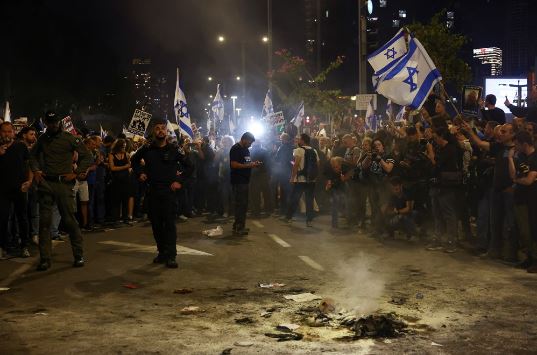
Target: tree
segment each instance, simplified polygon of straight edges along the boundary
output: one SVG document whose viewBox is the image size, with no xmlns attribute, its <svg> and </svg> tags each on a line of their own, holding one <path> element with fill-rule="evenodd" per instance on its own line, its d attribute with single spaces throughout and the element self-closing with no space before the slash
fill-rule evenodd
<svg viewBox="0 0 537 355">
<path fill-rule="evenodd" d="M 323 116 L 325 117 L 329 115 L 336 116 L 342 114 L 347 111 L 350 106 L 350 100 L 345 100 L 341 99 L 341 91 L 337 89 L 330 90 L 324 88 L 328 75 L 343 63 L 344 57 L 339 56 L 314 78 L 307 69 L 307 63 L 303 58 L 293 55 L 288 49 L 282 49 L 275 52 L 276 56 L 280 62 L 280 66 L 268 74 L 272 81 L 274 90 L 280 98 L 285 109 L 293 114 L 299 104 L 303 101 L 308 114 Z"/>
<path fill-rule="evenodd" d="M 462 91 L 462 87 L 470 81 L 472 77 L 470 66 L 459 57 L 463 45 L 468 41 L 464 35 L 452 33 L 443 20 L 446 14 L 446 10 L 443 10 L 433 16 L 429 24 L 415 23 L 407 26 L 411 33 L 422 43 L 438 69 L 442 75 L 444 81 L 454 86 L 458 92 Z"/>
</svg>

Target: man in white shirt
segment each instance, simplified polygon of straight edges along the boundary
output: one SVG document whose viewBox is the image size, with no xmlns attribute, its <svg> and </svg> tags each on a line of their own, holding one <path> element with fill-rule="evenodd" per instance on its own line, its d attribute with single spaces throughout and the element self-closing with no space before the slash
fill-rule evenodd
<svg viewBox="0 0 537 355">
<path fill-rule="evenodd" d="M 302 194 L 305 193 L 306 215 L 306 223 L 308 227 L 311 226 L 314 212 L 313 207 L 315 182 L 319 172 L 319 157 L 317 151 L 310 146 L 310 137 L 306 134 L 301 134 L 298 140 L 298 147 L 293 152 L 293 167 L 290 181 L 293 186 L 288 209 L 286 214 L 285 221 L 289 224 L 298 206 Z"/>
</svg>

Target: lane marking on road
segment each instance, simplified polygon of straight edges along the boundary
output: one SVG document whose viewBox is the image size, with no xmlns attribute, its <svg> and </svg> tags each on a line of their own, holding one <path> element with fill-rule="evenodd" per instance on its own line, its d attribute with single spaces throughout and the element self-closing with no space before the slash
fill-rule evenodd
<svg viewBox="0 0 537 355">
<path fill-rule="evenodd" d="M 271 238 L 277 243 L 281 246 L 285 248 L 288 248 L 292 246 L 285 241 L 277 236 L 278 235 L 273 234 L 269 234 L 270 239 Z"/>
<path fill-rule="evenodd" d="M 21 275 L 27 271 L 33 266 L 33 262 L 29 263 L 21 266 L 12 272 L 7 278 L 3 280 L 0 284 L 1 287 L 6 287 L 8 286 Z"/>
<path fill-rule="evenodd" d="M 114 251 L 129 252 L 135 252 L 156 253 L 157 249 L 155 245 L 147 245 L 109 240 L 110 241 L 97 242 L 100 244 L 116 246 L 123 247 Z M 176 245 L 177 251 L 178 254 L 183 255 L 209 256 L 213 256 L 212 254 L 197 250 L 186 247 L 180 245 Z"/>
<path fill-rule="evenodd" d="M 324 271 L 324 267 L 313 260 L 310 257 L 306 256 L 298 256 L 301 260 L 309 266 L 319 271 Z"/>
<path fill-rule="evenodd" d="M 254 225 L 259 228 L 264 228 L 264 225 L 258 221 L 257 220 L 253 220 L 252 223 Z"/>
</svg>

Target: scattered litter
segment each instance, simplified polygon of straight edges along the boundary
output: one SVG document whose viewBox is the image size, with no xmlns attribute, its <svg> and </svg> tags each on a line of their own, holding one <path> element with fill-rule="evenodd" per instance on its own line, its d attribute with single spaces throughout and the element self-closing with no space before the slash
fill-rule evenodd
<svg viewBox="0 0 537 355">
<path fill-rule="evenodd" d="M 126 283 L 128 284 L 123 284 L 122 287 L 130 289 L 138 289 L 139 287 L 138 285 L 131 283 Z"/>
<path fill-rule="evenodd" d="M 179 289 L 175 289 L 173 292 L 175 294 L 188 294 L 193 292 L 193 289 L 189 288 L 183 288 Z"/>
<path fill-rule="evenodd" d="M 0 292 L 10 291 L 8 290 L 10 290 L 10 288 L 4 287 L 0 287 Z"/>
<path fill-rule="evenodd" d="M 257 285 L 261 288 L 276 288 L 285 287 L 286 285 L 287 284 L 279 283 L 271 283 L 265 284 L 261 283 Z"/>
<path fill-rule="evenodd" d="M 294 340 L 300 340 L 303 338 L 303 334 L 292 332 L 288 333 L 265 333 L 265 336 L 278 339 L 278 343 L 279 342 Z"/>
<path fill-rule="evenodd" d="M 224 349 L 221 353 L 221 355 L 230 355 L 232 350 L 232 348 L 228 348 Z"/>
<path fill-rule="evenodd" d="M 351 328 L 355 333 L 356 338 L 360 338 L 369 337 L 373 338 L 378 337 L 395 337 L 401 334 L 406 325 L 403 321 L 396 319 L 391 313 L 386 315 L 372 315 L 358 319 Z"/>
<path fill-rule="evenodd" d="M 416 294 L 416 298 L 419 299 L 423 299 L 424 297 L 425 296 L 421 293 L 419 292 Z"/>
<path fill-rule="evenodd" d="M 180 312 L 182 314 L 192 314 L 202 312 L 204 311 L 199 308 L 201 307 L 195 306 L 189 306 L 181 309 Z"/>
<path fill-rule="evenodd" d="M 395 305 L 402 305 L 406 303 L 407 299 L 408 298 L 402 297 L 392 297 L 392 299 L 388 302 Z"/>
<path fill-rule="evenodd" d="M 323 299 L 319 296 L 311 293 L 301 293 L 303 294 L 289 295 L 285 295 L 284 298 L 288 300 L 292 300 L 296 302 L 308 302 Z"/>
<path fill-rule="evenodd" d="M 385 339 L 383 342 L 386 344 L 391 344 L 392 342 L 393 341 L 389 339 Z"/>
<path fill-rule="evenodd" d="M 443 347 L 444 346 L 440 344 L 435 342 L 431 342 L 431 346 Z"/>
<path fill-rule="evenodd" d="M 319 307 L 319 309 L 321 313 L 326 314 L 335 312 L 336 308 L 334 299 L 330 298 L 325 298 L 320 302 Z"/>
<path fill-rule="evenodd" d="M 254 343 L 249 341 L 243 341 L 241 342 L 235 342 L 234 345 L 236 346 L 245 347 L 249 347 L 254 345 Z"/>
<path fill-rule="evenodd" d="M 276 329 L 281 331 L 288 332 L 292 332 L 300 327 L 300 325 L 290 323 L 288 324 L 281 324 L 276 327 Z"/>
<path fill-rule="evenodd" d="M 223 228 L 220 226 L 215 227 L 217 228 L 205 230 L 201 233 L 204 235 L 210 237 L 222 236 L 223 234 Z"/>
<path fill-rule="evenodd" d="M 272 316 L 272 312 L 268 311 L 263 311 L 260 315 L 261 317 L 266 318 L 270 318 Z"/>
<path fill-rule="evenodd" d="M 235 319 L 235 323 L 240 324 L 249 324 L 256 323 L 254 322 L 256 321 L 249 317 L 245 317 L 241 318 Z"/>
<path fill-rule="evenodd" d="M 48 313 L 42 312 L 39 312 L 35 313 L 35 315 L 48 316 Z"/>
</svg>

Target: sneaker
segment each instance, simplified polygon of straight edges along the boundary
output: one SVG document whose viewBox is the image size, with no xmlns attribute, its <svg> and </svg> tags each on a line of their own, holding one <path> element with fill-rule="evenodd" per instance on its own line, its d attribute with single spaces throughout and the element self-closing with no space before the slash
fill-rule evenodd
<svg viewBox="0 0 537 355">
<path fill-rule="evenodd" d="M 454 253 L 458 250 L 453 246 L 449 246 L 445 248 L 444 251 L 446 253 Z"/>
<path fill-rule="evenodd" d="M 168 259 L 166 262 L 166 267 L 169 268 L 178 268 L 178 265 L 175 259 Z"/>
<path fill-rule="evenodd" d="M 33 235 L 32 237 L 32 241 L 35 245 L 39 245 L 39 236 L 37 235 Z"/>
<path fill-rule="evenodd" d="M 186 222 L 188 220 L 188 216 L 187 218 L 186 216 L 182 214 L 181 216 L 180 214 L 178 218 L 182 221 Z"/>
<path fill-rule="evenodd" d="M 28 248 L 22 248 L 21 253 L 21 257 L 23 258 L 27 258 L 31 256 L 29 252 Z"/>
<path fill-rule="evenodd" d="M 245 229 L 240 229 L 236 230 L 233 230 L 233 234 L 236 235 L 243 236 L 248 235 L 248 231 Z"/>
<path fill-rule="evenodd" d="M 313 227 L 312 221 L 306 221 L 306 226 L 309 227 Z"/>
<path fill-rule="evenodd" d="M 82 232 L 92 232 L 93 230 L 93 228 L 91 226 L 87 225 L 85 227 L 84 225 L 81 229 Z"/>
<path fill-rule="evenodd" d="M 224 218 L 228 218 L 229 217 L 228 213 L 223 213 L 222 217 Z"/>
<path fill-rule="evenodd" d="M 158 264 L 164 264 L 166 261 L 165 257 L 159 254 L 160 255 L 158 255 L 153 259 L 153 263 Z"/>
<path fill-rule="evenodd" d="M 443 250 L 443 247 L 440 245 L 436 244 L 432 244 L 426 247 L 427 252 L 428 251 L 439 251 Z"/>
<path fill-rule="evenodd" d="M 48 270 L 51 266 L 51 264 L 50 260 L 48 260 L 44 259 L 46 260 L 41 260 L 37 267 L 36 271 L 44 271 Z"/>
</svg>

